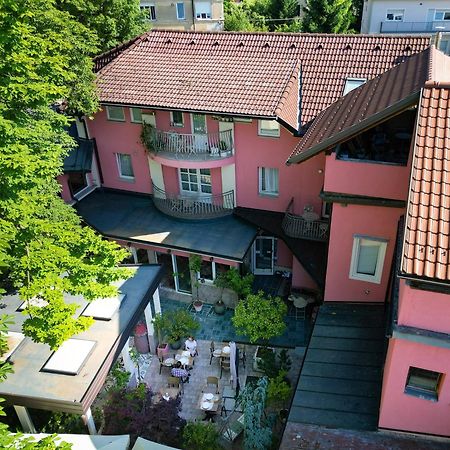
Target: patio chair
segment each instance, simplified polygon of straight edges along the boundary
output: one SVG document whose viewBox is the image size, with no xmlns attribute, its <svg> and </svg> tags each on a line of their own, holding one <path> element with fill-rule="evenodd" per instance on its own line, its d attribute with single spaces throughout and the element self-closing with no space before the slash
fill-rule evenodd
<svg viewBox="0 0 450 450">
<path fill-rule="evenodd" d="M 180 388 L 180 380 L 178 377 L 170 376 L 168 378 L 168 387 L 171 387 Z"/>
<path fill-rule="evenodd" d="M 171 369 L 173 366 L 173 359 L 171 358 L 166 358 L 165 360 L 164 356 L 158 357 L 160 366 L 159 369 L 159 374 L 161 375 L 162 368 L 165 367 Z"/>
<path fill-rule="evenodd" d="M 221 359 L 220 364 L 220 369 L 221 367 L 220 374 L 220 378 L 222 378 L 223 370 L 231 372 L 230 371 L 230 360 L 228 359 Z"/>
<path fill-rule="evenodd" d="M 219 392 L 219 379 L 216 377 L 212 376 L 208 376 L 207 379 L 206 384 L 203 390 L 201 391 L 203 392 L 208 389 L 209 386 L 214 386 L 215 390 L 215 393 L 218 394 Z"/>
<path fill-rule="evenodd" d="M 216 351 L 214 341 L 211 341 L 210 348 L 210 366 L 214 357 L 220 359 L 221 355 L 221 353 L 220 351 Z"/>
<path fill-rule="evenodd" d="M 246 366 L 246 347 L 244 344 L 241 348 L 241 346 L 238 346 L 239 352 L 239 360 L 242 361 L 243 367 L 245 370 Z"/>
</svg>

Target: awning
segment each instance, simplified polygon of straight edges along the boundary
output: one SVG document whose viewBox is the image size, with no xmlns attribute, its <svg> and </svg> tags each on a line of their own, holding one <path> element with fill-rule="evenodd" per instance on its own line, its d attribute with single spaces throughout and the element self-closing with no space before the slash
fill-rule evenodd
<svg viewBox="0 0 450 450">
<path fill-rule="evenodd" d="M 79 138 L 74 138 L 77 143 L 77 146 L 71 150 L 64 160 L 63 165 L 64 173 L 77 172 L 90 172 L 92 167 L 93 150 L 94 148 L 93 140 L 89 139 Z"/>
</svg>

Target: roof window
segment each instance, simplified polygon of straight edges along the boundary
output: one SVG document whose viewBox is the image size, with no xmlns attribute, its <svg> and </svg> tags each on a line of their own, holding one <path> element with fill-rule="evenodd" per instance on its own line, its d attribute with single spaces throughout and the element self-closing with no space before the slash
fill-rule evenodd
<svg viewBox="0 0 450 450">
<path fill-rule="evenodd" d="M 347 78 L 345 82 L 344 90 L 342 95 L 344 96 L 351 91 L 357 88 L 366 82 L 366 78 Z"/>
</svg>

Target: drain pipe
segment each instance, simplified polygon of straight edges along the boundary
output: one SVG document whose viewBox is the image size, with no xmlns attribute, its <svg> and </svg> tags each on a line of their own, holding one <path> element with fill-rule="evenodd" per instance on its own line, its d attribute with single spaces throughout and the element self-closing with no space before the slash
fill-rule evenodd
<svg viewBox="0 0 450 450">
<path fill-rule="evenodd" d="M 196 31 L 195 14 L 194 5 L 194 0 L 191 0 L 192 13 L 193 27 L 193 31 Z"/>
</svg>

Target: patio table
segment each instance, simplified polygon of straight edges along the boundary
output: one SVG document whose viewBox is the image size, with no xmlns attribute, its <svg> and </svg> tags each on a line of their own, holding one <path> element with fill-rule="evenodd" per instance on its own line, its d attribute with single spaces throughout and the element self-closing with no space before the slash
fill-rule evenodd
<svg viewBox="0 0 450 450">
<path fill-rule="evenodd" d="M 158 394 L 161 398 L 167 401 L 170 399 L 174 399 L 178 396 L 180 392 L 180 388 L 170 387 L 163 387 L 159 389 Z"/>
<path fill-rule="evenodd" d="M 188 366 L 192 367 L 194 364 L 194 358 L 191 356 L 189 351 L 179 350 L 175 356 L 175 360 L 180 362 L 184 367 Z"/>
<path fill-rule="evenodd" d="M 216 414 L 219 411 L 221 396 L 220 394 L 205 393 L 201 393 L 199 397 L 198 408 L 205 412 L 208 416 Z"/>
</svg>

